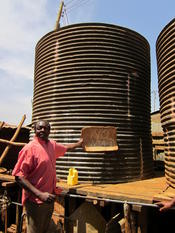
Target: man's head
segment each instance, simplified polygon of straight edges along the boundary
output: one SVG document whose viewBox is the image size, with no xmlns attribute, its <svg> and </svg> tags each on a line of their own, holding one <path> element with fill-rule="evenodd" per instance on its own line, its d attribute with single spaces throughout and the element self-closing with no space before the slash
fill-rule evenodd
<svg viewBox="0 0 175 233">
<path fill-rule="evenodd" d="M 45 141 L 49 140 L 48 139 L 48 137 L 50 133 L 50 125 L 48 121 L 42 120 L 37 121 L 34 125 L 34 129 L 35 133 L 36 136 Z"/>
</svg>

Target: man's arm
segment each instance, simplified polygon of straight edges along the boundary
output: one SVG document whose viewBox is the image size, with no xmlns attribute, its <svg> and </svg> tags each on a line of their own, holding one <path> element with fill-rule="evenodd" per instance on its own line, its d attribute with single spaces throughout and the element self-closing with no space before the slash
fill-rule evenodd
<svg viewBox="0 0 175 233">
<path fill-rule="evenodd" d="M 82 145 L 83 140 L 81 137 L 80 140 L 78 142 L 69 144 L 64 144 L 64 145 L 67 149 L 67 151 L 70 151 L 78 147 L 81 147 Z"/>
<path fill-rule="evenodd" d="M 28 180 L 23 177 L 17 176 L 15 176 L 15 178 L 16 182 L 20 185 L 19 186 L 23 188 L 29 192 L 30 192 L 40 199 L 41 201 L 46 202 L 51 202 L 55 200 L 55 195 L 51 194 L 47 192 L 42 192 L 33 186 Z"/>
</svg>

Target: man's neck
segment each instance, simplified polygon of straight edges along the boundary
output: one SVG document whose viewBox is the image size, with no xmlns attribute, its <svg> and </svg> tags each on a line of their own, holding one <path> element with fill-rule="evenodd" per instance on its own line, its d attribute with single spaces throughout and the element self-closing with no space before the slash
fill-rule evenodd
<svg viewBox="0 0 175 233">
<path fill-rule="evenodd" d="M 47 139 L 45 139 L 41 138 L 37 136 L 36 137 L 38 140 L 47 144 L 49 141 L 48 137 Z"/>
</svg>

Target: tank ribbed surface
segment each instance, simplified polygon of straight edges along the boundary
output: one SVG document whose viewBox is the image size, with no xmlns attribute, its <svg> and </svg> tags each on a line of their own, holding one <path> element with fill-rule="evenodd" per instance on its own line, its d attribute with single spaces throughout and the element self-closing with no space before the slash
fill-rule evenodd
<svg viewBox="0 0 175 233">
<path fill-rule="evenodd" d="M 175 18 L 170 23 L 166 25 L 166 27 L 162 30 L 157 39 L 156 47 L 157 57 L 158 70 L 159 88 L 160 109 L 161 117 L 161 123 L 164 131 L 165 151 L 165 174 L 167 181 L 171 186 L 175 187 Z"/>
<path fill-rule="evenodd" d="M 52 129 L 50 137 L 62 143 L 69 143 L 76 142 L 80 137 L 82 128 L 86 126 L 115 126 L 117 129 L 117 143 L 120 149 L 116 152 L 96 153 L 88 153 L 79 148 L 72 152 L 67 152 L 65 156 L 57 160 L 56 168 L 58 177 L 66 181 L 69 168 L 74 167 L 78 170 L 79 182 L 108 183 L 116 183 L 146 178 L 151 177 L 153 172 L 150 115 L 150 50 L 149 45 L 145 38 L 133 31 L 125 28 L 113 25 L 97 23 L 87 23 L 67 26 L 51 32 L 41 38 L 36 47 L 34 88 L 33 109 L 33 114 L 32 121 L 34 122 L 38 119 L 47 119 L 51 123 Z"/>
</svg>

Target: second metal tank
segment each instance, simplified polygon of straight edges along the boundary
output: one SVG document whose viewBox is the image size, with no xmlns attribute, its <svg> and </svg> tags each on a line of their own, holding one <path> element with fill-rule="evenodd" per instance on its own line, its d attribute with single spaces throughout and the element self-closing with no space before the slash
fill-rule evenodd
<svg viewBox="0 0 175 233">
<path fill-rule="evenodd" d="M 139 34 L 129 29 L 114 25 L 98 23 L 87 23 L 83 24 L 77 24 L 63 27 L 56 31 L 52 31 L 41 38 L 36 47 L 34 88 L 33 109 L 33 116 L 32 121 L 34 122 L 38 119 L 47 119 L 51 123 L 52 129 L 50 137 L 62 143 L 71 143 L 77 141 L 81 134 L 81 129 L 86 126 L 115 126 L 117 129 L 117 143 L 120 149 L 116 152 L 96 153 L 89 153 L 85 152 L 80 148 L 67 154 L 58 160 L 56 165 L 57 175 L 61 179 L 66 180 L 69 168 L 73 167 L 78 170 L 79 182 L 110 183 L 116 183 L 142 179 L 147 178 L 152 176 L 153 172 L 152 149 L 150 125 L 150 48 L 146 39 Z"/>
<path fill-rule="evenodd" d="M 165 151 L 165 174 L 167 182 L 171 186 L 175 187 L 175 49 L 174 51 L 175 45 L 175 19 L 174 19 L 166 25 L 158 36 L 156 45 L 157 59 L 158 70 L 159 88 L 160 110 L 161 117 L 161 121 L 164 133 Z"/>
</svg>

